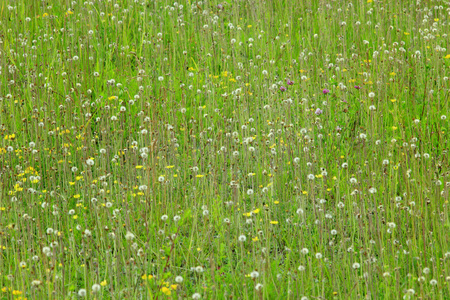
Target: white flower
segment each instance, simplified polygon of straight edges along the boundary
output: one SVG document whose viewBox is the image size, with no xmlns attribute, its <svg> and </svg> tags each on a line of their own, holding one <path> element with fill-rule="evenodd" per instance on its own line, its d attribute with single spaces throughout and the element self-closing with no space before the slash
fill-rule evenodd
<svg viewBox="0 0 450 300">
<path fill-rule="evenodd" d="M 438 280 L 433 279 L 431 281 L 430 279 L 430 284 L 434 286 L 435 284 L 436 286 L 438 282 L 436 281 Z"/>
<path fill-rule="evenodd" d="M 90 159 L 88 159 L 87 158 L 86 163 L 88 166 L 93 166 L 94 164 L 94 160 Z"/>
<path fill-rule="evenodd" d="M 259 277 L 259 273 L 260 272 L 254 271 L 250 273 L 251 278 L 254 279 Z"/>
<path fill-rule="evenodd" d="M 178 275 L 175 279 L 175 282 L 180 283 L 184 282 L 183 281 L 183 277 L 179 276 Z"/>
<path fill-rule="evenodd" d="M 309 253 L 309 250 L 307 248 L 303 248 L 301 251 L 301 253 L 305 255 Z"/>
<path fill-rule="evenodd" d="M 316 253 L 315 256 L 317 259 L 321 259 L 323 257 L 321 253 Z"/>
<path fill-rule="evenodd" d="M 259 283 L 257 284 L 256 284 L 255 288 L 258 292 L 259 291 L 263 288 L 263 285 Z"/>
<path fill-rule="evenodd" d="M 85 297 L 86 295 L 86 290 L 85 289 L 81 289 L 78 291 L 78 295 L 81 297 Z"/>
<path fill-rule="evenodd" d="M 314 174 L 310 174 L 307 176 L 308 180 L 314 180 L 315 178 Z"/>
<path fill-rule="evenodd" d="M 367 95 L 371 98 L 375 97 L 375 93 L 373 92 L 371 92 Z"/>
<path fill-rule="evenodd" d="M 301 265 L 298 267 L 298 271 L 303 272 L 301 271 L 305 271 L 305 267 Z"/>
<path fill-rule="evenodd" d="M 135 235 L 129 231 L 128 231 L 125 236 L 126 240 L 130 240 L 129 241 L 134 239 L 135 237 Z"/>
<path fill-rule="evenodd" d="M 173 217 L 175 218 L 174 219 L 173 218 L 174 222 L 178 222 L 181 218 L 181 217 L 177 215 Z"/>
<path fill-rule="evenodd" d="M 196 293 L 192 295 L 192 299 L 197 300 L 201 298 L 201 295 L 198 293 Z"/>
<path fill-rule="evenodd" d="M 92 291 L 95 293 L 99 291 L 100 291 L 101 287 L 99 284 L 94 284 L 92 287 Z"/>
<path fill-rule="evenodd" d="M 359 269 L 360 268 L 360 264 L 356 262 L 352 265 L 353 269 Z"/>
<path fill-rule="evenodd" d="M 168 217 L 167 215 L 163 215 L 162 217 L 161 215 L 161 220 L 164 221 L 165 221 L 169 218 Z"/>
<path fill-rule="evenodd" d="M 159 176 L 158 180 L 160 183 L 164 182 L 165 179 L 164 176 L 160 175 L 162 176 Z"/>
<path fill-rule="evenodd" d="M 240 242 L 245 242 L 246 240 L 247 239 L 245 235 L 240 235 L 238 239 Z"/>
<path fill-rule="evenodd" d="M 195 269 L 196 272 L 200 273 L 204 272 L 204 268 L 201 266 L 197 266 Z"/>
</svg>

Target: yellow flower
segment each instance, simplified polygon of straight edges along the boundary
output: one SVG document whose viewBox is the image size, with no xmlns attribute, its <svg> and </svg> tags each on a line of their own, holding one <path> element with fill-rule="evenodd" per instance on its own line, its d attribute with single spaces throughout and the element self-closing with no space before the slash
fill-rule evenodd
<svg viewBox="0 0 450 300">
<path fill-rule="evenodd" d="M 448 59 L 450 58 L 450 54 L 448 54 L 443 58 Z"/>
<path fill-rule="evenodd" d="M 178 286 L 177 284 L 173 284 L 169 286 L 171 287 L 170 288 L 174 290 L 176 290 Z"/>
<path fill-rule="evenodd" d="M 392 99 L 390 100 L 392 103 L 396 102 L 396 99 Z"/>
<path fill-rule="evenodd" d="M 257 241 L 259 240 L 257 236 L 253 238 L 252 237 L 252 241 L 256 242 Z"/>
<path fill-rule="evenodd" d="M 107 285 L 107 281 L 105 280 L 101 282 L 100 285 L 102 286 L 106 286 Z"/>
<path fill-rule="evenodd" d="M 198 178 L 201 178 L 205 176 L 206 175 L 199 174 L 195 176 Z"/>
<path fill-rule="evenodd" d="M 164 294 L 168 296 L 172 294 L 171 293 L 170 289 L 166 287 L 162 287 L 161 290 Z"/>
<path fill-rule="evenodd" d="M 274 224 L 275 225 L 279 223 L 278 221 L 270 221 L 270 224 Z"/>
<path fill-rule="evenodd" d="M 138 165 L 137 164 L 136 169 L 142 169 L 144 167 L 142 165 Z"/>
</svg>

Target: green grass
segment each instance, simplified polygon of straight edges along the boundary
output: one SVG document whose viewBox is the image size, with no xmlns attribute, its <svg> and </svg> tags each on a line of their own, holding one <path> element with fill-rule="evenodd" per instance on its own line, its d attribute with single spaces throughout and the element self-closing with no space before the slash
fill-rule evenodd
<svg viewBox="0 0 450 300">
<path fill-rule="evenodd" d="M 448 203 L 450 185 L 448 151 L 449 74 L 450 60 L 448 40 L 450 5 L 444 1 L 214 1 L 64 1 L 46 2 L 18 0 L 0 3 L 0 299 L 197 299 L 450 299 L 450 251 Z"/>
</svg>

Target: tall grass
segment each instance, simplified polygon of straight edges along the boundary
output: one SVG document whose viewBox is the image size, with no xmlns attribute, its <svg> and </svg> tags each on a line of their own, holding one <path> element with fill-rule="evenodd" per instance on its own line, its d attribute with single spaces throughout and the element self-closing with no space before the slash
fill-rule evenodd
<svg viewBox="0 0 450 300">
<path fill-rule="evenodd" d="M 448 48 L 449 3 L 445 1 L 242 1 L 98 1 L 9 1 L 0 3 L 0 281 L 0 299 L 202 299 L 450 299 L 450 281 L 448 120 L 450 52 Z"/>
</svg>

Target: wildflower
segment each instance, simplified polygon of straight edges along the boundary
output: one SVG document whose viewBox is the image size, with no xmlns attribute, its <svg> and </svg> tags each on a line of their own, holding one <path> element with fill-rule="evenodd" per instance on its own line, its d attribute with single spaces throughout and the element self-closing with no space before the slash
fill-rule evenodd
<svg viewBox="0 0 450 300">
<path fill-rule="evenodd" d="M 304 272 L 306 268 L 302 265 L 301 264 L 298 268 L 298 271 L 302 272 L 303 270 Z"/>
<path fill-rule="evenodd" d="M 360 268 L 360 264 L 356 262 L 352 265 L 353 270 L 354 269 L 359 269 Z"/>
<path fill-rule="evenodd" d="M 81 289 L 78 291 L 78 295 L 81 297 L 85 297 L 86 295 L 86 290 L 85 289 Z"/>
<path fill-rule="evenodd" d="M 295 83 L 289 79 L 287 79 L 287 85 L 292 85 Z"/>
<path fill-rule="evenodd" d="M 170 289 L 164 286 L 161 288 L 161 292 L 168 296 L 172 295 L 171 294 L 171 293 Z"/>
<path fill-rule="evenodd" d="M 259 283 L 255 286 L 255 288 L 258 292 L 259 291 L 263 288 L 263 285 Z"/>
<path fill-rule="evenodd" d="M 195 293 L 192 295 L 192 299 L 197 300 L 201 298 L 201 295 L 199 293 Z"/>
<path fill-rule="evenodd" d="M 254 271 L 250 273 L 250 277 L 253 279 L 260 277 L 259 276 L 259 272 L 255 271 Z"/>
<path fill-rule="evenodd" d="M 327 89 L 323 89 L 322 93 L 325 94 L 327 94 L 331 91 Z"/>
<path fill-rule="evenodd" d="M 375 93 L 373 92 L 371 92 L 368 94 L 369 98 L 374 98 L 375 97 Z"/>
<path fill-rule="evenodd" d="M 175 218 L 174 219 L 173 218 L 174 222 L 178 222 L 181 218 L 181 217 L 177 215 L 173 217 Z"/>
<path fill-rule="evenodd" d="M 183 281 L 183 277 L 179 276 L 178 275 L 175 279 L 175 282 L 180 283 L 184 282 Z"/>
<path fill-rule="evenodd" d="M 324 112 L 319 108 L 317 108 L 315 112 L 316 115 L 320 115 Z"/>
<path fill-rule="evenodd" d="M 317 259 L 321 259 L 323 257 L 321 253 L 316 253 L 315 256 Z"/>
<path fill-rule="evenodd" d="M 238 239 L 240 242 L 245 242 L 246 240 L 247 239 L 245 235 L 240 235 Z"/>
<path fill-rule="evenodd" d="M 358 90 L 362 88 L 361 87 L 357 85 L 355 85 L 354 88 Z"/>
<path fill-rule="evenodd" d="M 129 241 L 134 239 L 135 237 L 135 235 L 129 231 L 128 231 L 125 236 L 126 240 L 127 240 Z"/>
<path fill-rule="evenodd" d="M 282 86 L 279 88 L 281 92 L 283 92 L 287 90 L 287 88 L 283 86 Z"/>
<path fill-rule="evenodd" d="M 93 166 L 94 164 L 94 160 L 90 159 L 88 159 L 87 158 L 86 163 L 88 166 Z"/>
<path fill-rule="evenodd" d="M 438 281 L 437 283 L 437 280 L 433 279 L 431 280 L 430 281 L 430 285 L 434 285 L 433 286 L 437 285 Z"/>
<path fill-rule="evenodd" d="M 32 286 L 37 286 L 41 284 L 42 282 L 39 280 L 34 280 L 31 282 Z"/>
<path fill-rule="evenodd" d="M 301 251 L 301 253 L 305 255 L 309 253 L 309 250 L 307 248 L 303 248 Z"/>
<path fill-rule="evenodd" d="M 100 291 L 101 287 L 99 284 L 94 284 L 92 287 L 92 291 L 95 293 L 99 291 Z"/>
</svg>

